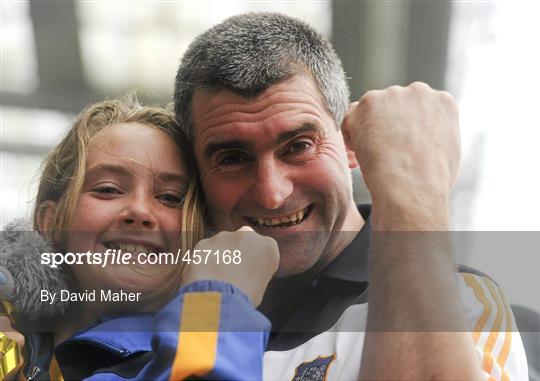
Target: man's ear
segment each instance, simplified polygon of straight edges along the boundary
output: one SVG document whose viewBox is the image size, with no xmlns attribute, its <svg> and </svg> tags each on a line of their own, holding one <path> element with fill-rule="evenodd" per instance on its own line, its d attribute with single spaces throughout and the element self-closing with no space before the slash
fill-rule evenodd
<svg viewBox="0 0 540 381">
<path fill-rule="evenodd" d="M 349 146 L 348 142 L 349 140 L 347 135 L 341 129 L 341 132 L 343 139 L 346 151 L 348 163 L 350 169 L 354 169 L 358 167 L 359 165 L 356 156 L 354 152 Z"/>
<path fill-rule="evenodd" d="M 39 205 L 36 217 L 36 222 L 40 233 L 45 236 L 49 236 L 50 233 L 54 225 L 56 218 L 57 207 L 58 203 L 50 200 L 48 200 L 43 202 Z"/>
</svg>

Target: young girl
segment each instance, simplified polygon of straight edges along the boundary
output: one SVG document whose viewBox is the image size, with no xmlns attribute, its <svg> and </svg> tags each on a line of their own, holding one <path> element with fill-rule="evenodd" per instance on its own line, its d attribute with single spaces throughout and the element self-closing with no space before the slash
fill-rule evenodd
<svg viewBox="0 0 540 381">
<path fill-rule="evenodd" d="M 176 380 L 194 376 L 216 379 L 260 379 L 263 355 L 270 323 L 254 309 L 261 299 L 268 282 L 277 268 L 278 257 L 276 241 L 247 232 L 224 232 L 198 243 L 195 249 L 212 249 L 212 256 L 183 268 L 181 259 L 202 235 L 202 211 L 197 193 L 194 166 L 184 139 L 172 115 L 162 109 L 139 106 L 136 102 L 107 101 L 90 106 L 82 112 L 67 135 L 45 160 L 34 211 L 34 228 L 52 245 L 51 252 L 72 253 L 77 263 L 59 266 L 68 280 L 65 286 L 42 284 L 31 318 L 13 299 L 15 328 L 23 331 L 25 339 L 23 373 L 26 379 L 79 380 Z M 52 332 L 38 332 L 30 325 L 17 322 L 27 320 L 38 326 L 41 318 L 49 324 L 53 315 Z M 132 254 L 127 260 L 103 262 L 103 253 Z M 8 246 L 3 246 L 4 264 L 9 263 L 7 256 L 17 248 L 17 239 L 10 237 Z M 172 253 L 166 264 L 150 260 L 151 253 Z M 224 249 L 236 250 L 234 263 L 219 257 Z M 40 314 L 38 309 L 50 303 L 58 305 L 59 311 Z M 16 368 L 6 370 L 12 377 Z M 22 262 L 12 260 L 14 268 Z M 178 252 L 175 263 L 169 263 Z M 100 262 L 95 253 L 102 253 Z"/>
</svg>

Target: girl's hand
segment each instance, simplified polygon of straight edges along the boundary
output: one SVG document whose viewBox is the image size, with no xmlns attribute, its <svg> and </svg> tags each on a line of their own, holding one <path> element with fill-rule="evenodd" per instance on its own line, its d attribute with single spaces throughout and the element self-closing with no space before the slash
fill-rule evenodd
<svg viewBox="0 0 540 381">
<path fill-rule="evenodd" d="M 202 240 L 195 246 L 195 250 L 211 250 L 212 253 L 226 250 L 237 251 L 236 261 L 225 264 L 221 261 L 217 261 L 215 255 L 209 255 L 207 263 L 202 262 L 198 264 L 190 263 L 183 274 L 183 284 L 186 285 L 195 281 L 207 279 L 217 280 L 231 283 L 246 293 L 255 307 L 260 304 L 268 284 L 278 267 L 279 261 L 279 254 L 277 242 L 272 238 L 259 235 L 247 225 L 234 232 L 223 231 L 212 237 Z"/>
</svg>

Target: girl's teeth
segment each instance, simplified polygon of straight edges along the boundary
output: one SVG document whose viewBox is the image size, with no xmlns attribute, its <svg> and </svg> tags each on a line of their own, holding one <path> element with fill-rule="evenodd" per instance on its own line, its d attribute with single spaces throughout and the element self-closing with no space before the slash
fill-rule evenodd
<svg viewBox="0 0 540 381">
<path fill-rule="evenodd" d="M 154 249 L 151 248 L 143 245 L 134 244 L 126 243 L 115 243 L 110 245 L 110 248 L 118 250 L 122 250 L 123 252 L 134 253 L 148 253 L 153 252 Z"/>
</svg>

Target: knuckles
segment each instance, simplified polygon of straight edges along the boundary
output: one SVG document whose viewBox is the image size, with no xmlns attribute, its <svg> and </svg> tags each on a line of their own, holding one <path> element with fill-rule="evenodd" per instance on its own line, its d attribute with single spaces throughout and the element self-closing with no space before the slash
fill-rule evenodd
<svg viewBox="0 0 540 381">
<path fill-rule="evenodd" d="M 457 104 L 450 92 L 433 89 L 426 83 L 417 81 L 412 83 L 405 87 L 396 85 L 390 86 L 381 90 L 369 90 L 360 98 L 358 102 L 351 104 L 351 108 L 348 113 L 348 118 L 355 113 L 365 115 L 368 113 L 375 113 L 384 112 L 400 106 L 407 106 L 408 108 L 417 107 L 427 111 L 436 110 L 442 110 L 452 115 L 458 115 L 458 109 Z M 345 128 L 346 126 L 351 123 L 345 123 Z"/>
<path fill-rule="evenodd" d="M 432 89 L 429 85 L 423 82 L 417 81 L 415 81 L 408 86 L 408 88 L 412 89 L 415 91 L 423 93 L 425 92 L 426 93 L 435 91 L 437 90 Z"/>
</svg>

